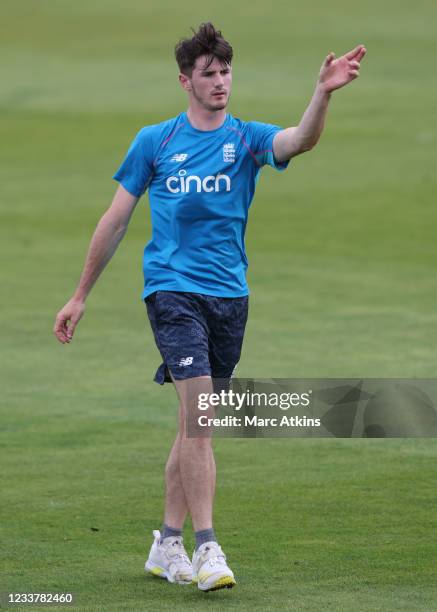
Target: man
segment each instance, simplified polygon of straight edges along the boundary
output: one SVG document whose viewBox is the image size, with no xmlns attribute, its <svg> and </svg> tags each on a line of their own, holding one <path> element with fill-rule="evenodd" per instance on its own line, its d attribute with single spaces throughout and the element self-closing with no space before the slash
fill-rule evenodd
<svg viewBox="0 0 437 612">
<path fill-rule="evenodd" d="M 195 419 L 198 393 L 211 393 L 214 379 L 229 379 L 240 357 L 248 306 L 248 290 L 245 277 L 247 262 L 244 246 L 244 236 L 248 210 L 261 166 L 268 164 L 279 170 L 285 169 L 292 157 L 309 150 L 317 143 L 322 131 L 331 93 L 359 76 L 360 63 L 367 50 L 361 44 L 338 60 L 331 52 L 323 63 L 312 99 L 298 126 L 285 129 L 269 124 L 241 121 L 226 113 L 232 82 L 232 48 L 210 22 L 202 25 L 192 38 L 180 41 L 175 51 L 180 71 L 179 82 L 188 95 L 188 110 L 165 122 L 143 128 L 136 136 L 123 163 L 114 177 L 120 184 L 110 207 L 100 220 L 91 242 L 80 282 L 72 298 L 57 315 L 54 331 L 60 342 L 69 343 L 84 312 L 85 300 L 125 233 L 132 213 L 141 195 L 149 188 L 153 233 L 144 253 L 144 299 L 156 342 L 164 361 L 154 377 L 158 383 L 173 382 L 179 398 L 179 430 L 167 461 L 164 525 L 162 532 L 153 531 L 155 539 L 145 566 L 147 571 L 177 583 L 197 582 L 198 588 L 207 591 L 234 586 L 235 578 L 215 537 L 212 518 L 215 483 L 215 465 L 210 436 L 188 437 L 186 433 L 187 421 Z M 196 538 L 196 547 L 191 563 L 183 545 L 182 530 L 188 512 L 191 516 Z M 201 414 L 212 415 L 212 409 Z"/>
</svg>

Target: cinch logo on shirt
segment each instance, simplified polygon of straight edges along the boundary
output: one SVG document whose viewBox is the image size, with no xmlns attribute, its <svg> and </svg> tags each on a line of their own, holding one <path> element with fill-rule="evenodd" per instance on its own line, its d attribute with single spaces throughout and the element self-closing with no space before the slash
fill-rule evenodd
<svg viewBox="0 0 437 612">
<path fill-rule="evenodd" d="M 202 178 L 196 175 L 191 175 L 187 176 L 187 171 L 182 169 L 178 172 L 178 176 L 171 176 L 166 179 L 166 188 L 172 193 L 188 193 L 191 191 L 202 192 L 218 192 L 222 190 L 229 192 L 231 189 L 231 180 L 228 175 L 220 173 L 215 176 L 211 175 Z"/>
</svg>

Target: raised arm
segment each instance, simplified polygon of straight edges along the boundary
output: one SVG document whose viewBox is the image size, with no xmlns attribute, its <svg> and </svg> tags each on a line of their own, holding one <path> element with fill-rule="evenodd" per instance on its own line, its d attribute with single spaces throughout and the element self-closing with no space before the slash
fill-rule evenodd
<svg viewBox="0 0 437 612">
<path fill-rule="evenodd" d="M 82 273 L 76 290 L 71 298 L 57 315 L 53 332 L 62 344 L 71 342 L 76 327 L 84 313 L 86 299 L 96 281 L 115 252 L 127 229 L 131 216 L 139 198 L 135 197 L 119 185 L 111 205 L 101 218 L 97 226 L 91 241 Z"/>
<path fill-rule="evenodd" d="M 280 162 L 288 160 L 292 157 L 311 149 L 317 144 L 323 129 L 329 102 L 332 92 L 351 82 L 359 76 L 360 62 L 366 52 L 364 45 L 359 45 L 354 49 L 335 60 L 335 53 L 330 53 L 323 62 L 313 96 L 298 126 L 288 128 L 278 132 L 273 141 L 273 150 L 276 160 Z"/>
</svg>

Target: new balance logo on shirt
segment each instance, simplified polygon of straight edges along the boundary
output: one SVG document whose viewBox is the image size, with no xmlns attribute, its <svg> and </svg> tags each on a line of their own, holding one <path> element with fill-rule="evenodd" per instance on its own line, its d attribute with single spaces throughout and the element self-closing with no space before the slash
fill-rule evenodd
<svg viewBox="0 0 437 612">
<path fill-rule="evenodd" d="M 190 191 L 203 192 L 215 192 L 224 191 L 229 192 L 231 189 L 231 180 L 229 176 L 225 174 L 219 173 L 216 175 L 209 175 L 203 178 L 196 175 L 187 175 L 187 171 L 183 169 L 178 171 L 178 176 L 171 176 L 167 178 L 166 183 L 167 190 L 174 194 L 179 193 L 190 193 Z"/>
<path fill-rule="evenodd" d="M 174 154 L 172 158 L 171 157 L 171 161 L 178 162 L 183 162 L 187 159 L 188 155 L 189 154 L 183 153 L 179 153 L 181 154 Z"/>
</svg>

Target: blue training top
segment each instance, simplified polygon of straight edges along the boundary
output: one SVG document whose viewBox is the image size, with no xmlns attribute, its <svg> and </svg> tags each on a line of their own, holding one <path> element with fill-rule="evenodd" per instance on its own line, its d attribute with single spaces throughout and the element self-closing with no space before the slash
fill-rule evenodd
<svg viewBox="0 0 437 612">
<path fill-rule="evenodd" d="M 285 169 L 289 162 L 279 163 L 273 157 L 272 144 L 275 134 L 282 129 L 278 126 L 256 122 L 245 122 L 228 115 L 220 128 L 204 132 L 192 127 L 185 112 L 163 123 L 142 128 L 133 141 L 125 159 L 113 178 L 134 196 L 140 197 L 148 187 L 152 222 L 152 238 L 144 249 L 143 267 L 145 283 L 143 298 L 158 290 L 191 292 L 223 297 L 240 297 L 248 294 L 245 272 L 248 264 L 245 251 L 244 238 L 249 206 L 253 198 L 259 171 L 263 165 L 268 164 L 279 170 Z"/>
</svg>

